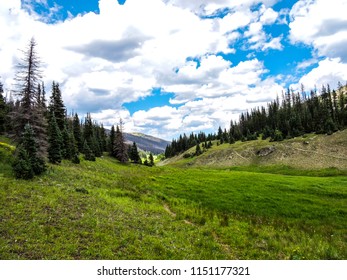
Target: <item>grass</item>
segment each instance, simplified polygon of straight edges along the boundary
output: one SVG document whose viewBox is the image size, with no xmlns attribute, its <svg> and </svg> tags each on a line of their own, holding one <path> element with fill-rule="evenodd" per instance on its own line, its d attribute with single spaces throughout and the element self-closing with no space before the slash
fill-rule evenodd
<svg viewBox="0 0 347 280">
<path fill-rule="evenodd" d="M 8 161 L 3 155 L 0 165 L 0 259 L 347 259 L 347 177 L 345 172 L 332 169 L 308 172 L 282 166 L 262 167 L 203 168 L 149 167 L 134 165 L 122 165 L 108 157 L 98 158 L 96 162 L 81 161 L 79 166 L 66 161 L 60 165 L 50 166 L 46 174 L 29 181 L 14 180 L 12 176 Z"/>
</svg>

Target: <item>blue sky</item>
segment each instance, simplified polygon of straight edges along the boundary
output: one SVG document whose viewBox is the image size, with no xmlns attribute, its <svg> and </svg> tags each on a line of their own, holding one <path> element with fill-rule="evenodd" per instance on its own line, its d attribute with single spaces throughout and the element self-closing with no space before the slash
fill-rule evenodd
<svg viewBox="0 0 347 280">
<path fill-rule="evenodd" d="M 1 0 L 0 7 L 0 76 L 7 92 L 13 91 L 15 66 L 21 55 L 19 49 L 23 49 L 32 36 L 36 37 L 44 75 L 43 79 L 49 93 L 52 80 L 60 83 L 65 103 L 69 111 L 77 111 L 80 115 L 91 112 L 93 118 L 107 126 L 117 123 L 121 117 L 125 123 L 126 130 L 152 134 L 169 140 L 182 132 L 216 131 L 219 125 L 227 128 L 231 119 L 237 120 L 240 113 L 256 106 L 261 106 L 272 100 L 289 86 L 297 91 L 302 83 L 307 90 L 329 83 L 334 89 L 339 81 L 345 84 L 347 76 L 347 20 L 345 15 L 347 0 L 232 0 L 203 0 L 197 1 L 175 0 L 128 0 L 124 1 L 110 0 Z"/>
</svg>

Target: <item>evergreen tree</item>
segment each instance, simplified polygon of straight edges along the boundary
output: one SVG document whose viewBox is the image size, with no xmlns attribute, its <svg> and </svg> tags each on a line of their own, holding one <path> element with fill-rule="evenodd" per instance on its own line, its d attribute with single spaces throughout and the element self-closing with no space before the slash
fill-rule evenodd
<svg viewBox="0 0 347 280">
<path fill-rule="evenodd" d="M 44 117 L 44 112 L 41 105 L 39 104 L 40 98 L 38 94 L 38 85 L 41 74 L 40 66 L 41 62 L 37 54 L 36 49 L 37 44 L 34 38 L 32 38 L 29 43 L 27 50 L 23 52 L 24 56 L 21 63 L 17 65 L 16 81 L 17 83 L 17 95 L 19 98 L 19 102 L 12 114 L 12 124 L 14 140 L 18 143 L 20 140 L 22 132 L 26 124 L 30 123 L 32 129 L 34 130 L 39 147 L 38 153 L 41 157 L 45 155 L 47 147 L 46 130 L 47 124 Z"/>
<path fill-rule="evenodd" d="M 115 144 L 116 134 L 114 125 L 112 125 L 109 137 L 108 146 L 108 151 L 110 156 L 115 157 L 116 157 L 115 152 L 115 146 L 114 146 Z"/>
<path fill-rule="evenodd" d="M 29 179 L 33 177 L 32 176 L 41 174 L 46 170 L 46 166 L 44 161 L 38 154 L 37 146 L 38 146 L 35 136 L 34 132 L 30 124 L 27 124 L 24 129 L 19 145 L 17 147 L 18 151 L 16 153 L 15 159 L 13 165 L 13 169 L 17 178 Z M 22 169 L 23 176 L 19 175 Z"/>
<path fill-rule="evenodd" d="M 48 140 L 49 140 L 48 155 L 49 162 L 54 163 L 52 164 L 59 163 L 60 163 L 63 157 L 62 154 L 63 141 L 61 132 L 56 121 L 55 115 L 53 111 L 49 122 L 49 130 L 48 128 L 49 133 Z"/>
<path fill-rule="evenodd" d="M 67 124 L 65 123 L 62 131 L 61 132 L 62 142 L 62 146 L 61 150 L 62 158 L 65 159 L 71 159 L 72 154 L 71 147 L 71 140 L 68 129 L 67 128 Z"/>
<path fill-rule="evenodd" d="M 123 130 L 123 124 L 121 119 L 120 124 L 120 126 L 117 125 L 115 134 L 114 151 L 116 158 L 122 163 L 124 163 L 128 161 L 128 159 L 127 146 L 126 146 L 122 130 Z"/>
<path fill-rule="evenodd" d="M 154 166 L 154 158 L 151 152 L 149 155 L 149 166 Z"/>
<path fill-rule="evenodd" d="M 102 152 L 107 152 L 107 136 L 105 128 L 104 128 L 102 123 L 100 129 L 99 127 L 100 135 L 100 140 L 101 148 Z"/>
<path fill-rule="evenodd" d="M 22 143 L 24 148 L 28 153 L 32 168 L 35 175 L 39 175 L 45 171 L 46 171 L 46 166 L 44 160 L 40 155 L 38 150 L 38 146 L 39 144 L 35 136 L 35 132 L 29 124 L 27 124 L 24 129 L 23 139 Z"/>
<path fill-rule="evenodd" d="M 95 161 L 96 160 L 95 157 L 94 153 L 93 153 L 88 144 L 86 140 L 84 141 L 83 150 L 85 160 L 91 161 Z"/>
<path fill-rule="evenodd" d="M 82 135 L 81 126 L 79 118 L 77 113 L 76 112 L 73 118 L 72 131 L 73 129 L 73 135 L 76 142 L 77 147 L 79 152 L 83 152 L 83 148 Z"/>
<path fill-rule="evenodd" d="M 27 152 L 24 148 L 23 145 L 19 145 L 16 150 L 14 161 L 13 160 L 12 166 L 15 176 L 18 179 L 30 179 L 34 177 L 34 173 L 31 164 L 28 153 Z"/>
<path fill-rule="evenodd" d="M 71 160 L 71 162 L 75 164 L 80 164 L 79 153 L 76 141 L 75 140 L 73 132 L 70 132 L 69 134 L 70 142 Z"/>
<path fill-rule="evenodd" d="M 54 111 L 56 121 L 61 132 L 64 130 L 64 127 L 66 119 L 66 109 L 63 102 L 62 97 L 61 91 L 58 83 L 55 83 L 53 80 L 52 87 L 52 93 L 50 98 L 49 111 L 51 115 Z"/>
<path fill-rule="evenodd" d="M 196 146 L 195 155 L 198 156 L 202 154 L 202 152 L 199 144 L 196 144 Z"/>
<path fill-rule="evenodd" d="M 5 101 L 5 99 L 3 95 L 4 91 L 3 90 L 3 85 L 0 80 L 0 134 L 3 134 L 5 131 L 6 125 L 6 119 L 9 109 Z"/>
<path fill-rule="evenodd" d="M 141 159 L 138 152 L 137 146 L 135 142 L 133 142 L 133 144 L 129 149 L 129 156 L 130 160 L 134 163 L 141 163 Z"/>
</svg>

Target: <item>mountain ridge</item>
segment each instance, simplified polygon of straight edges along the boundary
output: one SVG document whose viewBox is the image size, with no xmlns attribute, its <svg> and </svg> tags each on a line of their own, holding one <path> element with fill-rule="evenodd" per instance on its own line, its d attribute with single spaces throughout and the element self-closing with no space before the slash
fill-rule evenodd
<svg viewBox="0 0 347 280">
<path fill-rule="evenodd" d="M 138 148 L 145 151 L 148 151 L 154 154 L 159 154 L 164 152 L 166 148 L 167 145 L 171 143 L 169 141 L 156 137 L 142 133 L 136 132 L 123 132 L 125 140 L 127 144 L 131 144 L 135 142 Z"/>
</svg>

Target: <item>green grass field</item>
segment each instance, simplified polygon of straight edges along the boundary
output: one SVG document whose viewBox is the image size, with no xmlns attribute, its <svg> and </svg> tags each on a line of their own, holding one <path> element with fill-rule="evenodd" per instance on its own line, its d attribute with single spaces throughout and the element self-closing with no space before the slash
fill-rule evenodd
<svg viewBox="0 0 347 280">
<path fill-rule="evenodd" d="M 148 167 L 133 165 L 121 165 L 109 157 L 98 158 L 96 162 L 83 161 L 78 166 L 65 161 L 60 165 L 50 166 L 46 174 L 29 181 L 14 180 L 9 165 L 8 156 L 11 151 L 0 146 L 0 259 L 347 259 L 347 175 L 335 169 L 316 170 L 305 174 L 300 170 L 281 166 L 226 168 L 215 169 L 207 168 Z"/>
</svg>

